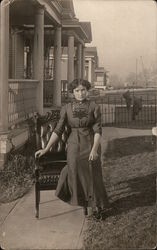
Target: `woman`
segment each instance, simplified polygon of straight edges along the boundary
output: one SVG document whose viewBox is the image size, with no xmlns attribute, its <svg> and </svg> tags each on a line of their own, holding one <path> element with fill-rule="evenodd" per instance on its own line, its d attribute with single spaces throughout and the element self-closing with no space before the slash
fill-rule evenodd
<svg viewBox="0 0 157 250">
<path fill-rule="evenodd" d="M 67 166 L 62 170 L 56 191 L 56 196 L 72 205 L 76 205 L 85 207 L 92 207 L 95 211 L 94 213 L 98 218 L 103 208 L 108 208 L 109 204 L 102 177 L 100 154 L 100 142 L 102 130 L 101 127 L 101 115 L 99 106 L 93 102 L 88 101 L 88 91 L 91 86 L 88 81 L 80 79 L 75 79 L 68 87 L 69 92 L 73 93 L 74 99 L 73 103 L 69 103 L 62 107 L 60 115 L 60 119 L 50 138 L 49 142 L 45 148 L 36 152 L 35 156 L 40 157 L 47 152 L 50 148 L 62 134 L 66 123 L 71 127 L 71 132 L 68 139 L 67 156 Z M 86 210 L 84 214 L 88 214 Z"/>
</svg>

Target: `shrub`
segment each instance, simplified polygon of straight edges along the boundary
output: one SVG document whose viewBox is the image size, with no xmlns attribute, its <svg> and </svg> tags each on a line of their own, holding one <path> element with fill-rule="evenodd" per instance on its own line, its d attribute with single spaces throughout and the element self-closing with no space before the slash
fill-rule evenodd
<svg viewBox="0 0 157 250">
<path fill-rule="evenodd" d="M 27 144 L 22 150 L 10 153 L 7 161 L 5 164 L 4 168 L 0 173 L 0 179 L 1 183 L 0 190 L 0 202 L 6 202 L 14 200 L 24 195 L 29 190 L 32 185 L 34 181 L 34 164 L 35 166 L 34 158 L 32 154 L 33 152 L 34 154 L 34 150 L 30 151 L 30 149 Z"/>
</svg>

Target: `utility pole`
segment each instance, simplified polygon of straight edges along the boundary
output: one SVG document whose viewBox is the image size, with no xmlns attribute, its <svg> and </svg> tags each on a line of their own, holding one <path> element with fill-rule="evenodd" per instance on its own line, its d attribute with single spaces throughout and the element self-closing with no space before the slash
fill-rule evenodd
<svg viewBox="0 0 157 250">
<path fill-rule="evenodd" d="M 104 76 L 104 86 L 107 86 L 107 80 L 109 77 L 107 73 L 110 71 L 105 71 Z"/>
<path fill-rule="evenodd" d="M 135 84 L 137 88 L 137 78 L 138 66 L 138 59 L 136 57 L 136 77 Z"/>
</svg>

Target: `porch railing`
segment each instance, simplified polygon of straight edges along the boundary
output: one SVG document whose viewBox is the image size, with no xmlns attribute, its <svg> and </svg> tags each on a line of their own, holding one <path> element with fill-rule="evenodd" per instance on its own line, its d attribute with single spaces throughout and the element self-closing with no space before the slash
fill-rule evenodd
<svg viewBox="0 0 157 250">
<path fill-rule="evenodd" d="M 31 116 L 36 110 L 36 92 L 38 81 L 36 80 L 29 80 L 21 79 L 23 80 L 15 79 L 9 79 L 9 104 L 8 117 L 9 127 L 11 127 L 11 126 L 19 123 L 22 122 Z"/>
<path fill-rule="evenodd" d="M 52 79 L 45 79 L 44 82 L 44 89 L 43 95 L 44 101 L 43 99 L 44 103 L 44 107 L 51 107 L 53 104 L 53 86 L 54 84 Z"/>
<path fill-rule="evenodd" d="M 44 107 L 51 107 L 53 106 L 53 102 L 54 88 L 54 80 L 52 79 L 45 79 L 44 82 Z M 67 82 L 66 80 L 62 80 L 61 83 L 61 90 L 62 88 L 61 93 L 62 103 L 66 101 L 68 96 L 67 93 L 68 92 L 64 90 L 67 89 Z"/>
</svg>

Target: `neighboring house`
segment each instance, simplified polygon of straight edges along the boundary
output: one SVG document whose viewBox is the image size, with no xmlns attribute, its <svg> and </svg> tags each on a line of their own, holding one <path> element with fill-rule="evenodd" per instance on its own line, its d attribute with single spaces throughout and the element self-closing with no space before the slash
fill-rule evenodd
<svg viewBox="0 0 157 250">
<path fill-rule="evenodd" d="M 85 65 L 83 74 L 85 79 L 89 81 L 89 82 L 93 85 L 91 86 L 96 88 L 103 85 L 104 87 L 104 68 L 102 67 L 98 67 L 98 61 L 97 48 L 95 47 L 85 47 L 84 51 L 85 55 Z M 67 75 L 68 61 L 68 49 L 67 47 L 63 45 L 62 49 L 61 64 L 61 72 L 62 90 L 63 94 L 68 91 L 67 90 L 67 85 L 68 79 Z M 51 48 L 49 59 L 49 69 L 45 71 L 49 72 L 48 73 L 48 77 L 50 77 L 50 79 L 53 79 L 53 73 L 54 57 L 53 48 Z M 74 53 L 74 78 L 78 78 L 78 52 L 77 48 L 75 48 Z M 47 84 L 46 88 L 49 89 Z M 82 77 L 81 73 L 79 77 Z M 48 91 L 47 91 L 47 92 L 51 93 Z"/>
<path fill-rule="evenodd" d="M 85 80 L 86 78 L 89 82 L 93 83 L 92 84 L 94 88 L 94 82 L 96 81 L 95 70 L 98 66 L 98 59 L 97 48 L 95 47 L 86 47 L 85 50 Z"/>
<path fill-rule="evenodd" d="M 74 80 L 74 52 L 76 49 L 77 66 L 76 73 L 77 77 L 84 77 L 85 58 L 84 53 L 85 44 L 90 43 L 92 39 L 91 32 L 91 26 L 89 22 L 81 22 L 76 18 L 72 0 L 12 0 L 2 0 L 0 6 L 0 95 L 0 165 L 2 167 L 7 154 L 12 149 L 12 143 L 16 147 L 21 146 L 28 138 L 28 129 L 26 125 L 22 126 L 26 120 L 36 112 L 43 114 L 43 92 L 44 78 L 49 78 L 49 73 L 43 69 L 48 67 L 50 50 L 53 46 L 54 65 L 53 63 L 53 81 L 52 85 L 53 91 L 53 105 L 57 106 L 61 106 L 61 76 L 62 66 L 61 55 L 63 46 L 68 48 L 68 62 L 66 72 L 68 81 Z"/>
<path fill-rule="evenodd" d="M 99 67 L 99 59 L 96 47 L 86 47 L 85 50 L 85 79 L 86 79 L 90 82 L 91 82 L 93 87 L 96 88 L 101 88 L 103 89 L 105 85 L 105 78 L 104 80 L 105 72 L 104 67 Z"/>
<path fill-rule="evenodd" d="M 94 83 L 94 86 L 95 88 L 105 90 L 106 86 L 105 81 L 105 72 L 104 67 L 99 67 L 95 69 L 95 75 L 96 79 Z"/>
</svg>

